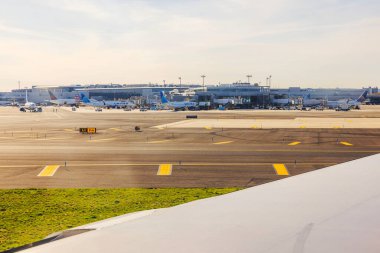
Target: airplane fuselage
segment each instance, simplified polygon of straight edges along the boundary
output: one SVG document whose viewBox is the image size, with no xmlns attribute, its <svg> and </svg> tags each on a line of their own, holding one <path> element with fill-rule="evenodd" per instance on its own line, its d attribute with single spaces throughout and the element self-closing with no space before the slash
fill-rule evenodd
<svg viewBox="0 0 380 253">
<path fill-rule="evenodd" d="M 74 105 L 78 103 L 79 102 L 75 99 L 58 99 L 54 100 L 50 100 L 49 102 L 56 105 Z"/>
<path fill-rule="evenodd" d="M 170 102 L 166 104 L 170 107 L 172 107 L 176 109 L 185 108 L 189 108 L 196 107 L 197 105 L 197 103 L 193 102 Z"/>
</svg>

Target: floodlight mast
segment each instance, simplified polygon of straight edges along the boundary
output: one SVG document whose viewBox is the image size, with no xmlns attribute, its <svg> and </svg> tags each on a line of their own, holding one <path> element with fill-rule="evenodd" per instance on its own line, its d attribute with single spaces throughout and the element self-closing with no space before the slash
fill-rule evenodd
<svg viewBox="0 0 380 253">
<path fill-rule="evenodd" d="M 203 81 L 202 82 L 203 87 L 203 91 L 205 91 L 205 80 L 204 82 L 206 75 L 201 75 Z"/>
<path fill-rule="evenodd" d="M 269 86 L 270 89 L 271 85 L 272 75 L 270 75 L 270 76 L 266 78 L 266 86 Z"/>
<path fill-rule="evenodd" d="M 252 78 L 252 75 L 248 75 L 246 76 L 248 80 L 248 84 L 250 84 L 250 78 Z"/>
<path fill-rule="evenodd" d="M 271 88 L 272 79 L 272 75 L 270 75 L 269 78 L 269 88 Z"/>
</svg>

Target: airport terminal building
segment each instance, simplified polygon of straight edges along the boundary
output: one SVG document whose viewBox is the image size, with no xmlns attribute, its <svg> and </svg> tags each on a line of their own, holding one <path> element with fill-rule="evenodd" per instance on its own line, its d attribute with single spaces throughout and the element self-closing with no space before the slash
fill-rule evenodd
<svg viewBox="0 0 380 253">
<path fill-rule="evenodd" d="M 215 86 L 210 86 L 204 91 L 199 91 L 196 93 L 198 102 L 202 105 L 204 103 L 213 107 L 223 106 L 227 105 L 237 109 L 245 109 L 259 107 L 264 107 L 270 105 L 270 90 L 269 86 L 261 86 L 257 84 L 252 85 L 248 83 L 235 83 L 231 84 L 226 84 Z"/>
<path fill-rule="evenodd" d="M 58 99 L 75 99 L 81 93 L 90 98 L 95 99 L 100 101 L 105 100 L 131 100 L 137 104 L 146 106 L 153 105 L 160 103 L 160 91 L 164 91 L 171 101 L 193 101 L 198 103 L 201 108 L 220 108 L 221 106 L 237 109 L 262 108 L 274 104 L 274 101 L 286 101 L 291 99 L 296 100 L 300 98 L 305 98 L 338 101 L 336 100 L 349 99 L 356 100 L 366 89 L 371 94 L 377 94 L 378 88 L 345 89 L 341 88 L 331 89 L 322 88 L 316 89 L 305 89 L 298 87 L 290 87 L 286 89 L 272 89 L 268 86 L 262 86 L 258 84 L 242 83 L 234 83 L 232 84 L 225 84 L 203 87 L 199 85 L 168 85 L 146 84 L 124 85 L 115 84 L 103 85 L 79 85 L 79 84 L 68 86 L 34 86 L 30 89 L 19 89 L 0 93 L 0 100 L 20 103 L 24 103 L 26 93 L 28 93 L 28 100 L 40 104 L 46 103 L 51 99 L 49 91 Z M 373 101 L 377 101 L 375 97 L 373 95 Z"/>
<path fill-rule="evenodd" d="M 373 87 L 356 89 L 350 88 L 316 88 L 318 89 L 295 87 L 290 87 L 286 89 L 271 89 L 271 96 L 280 96 L 292 98 L 303 98 L 307 97 L 311 99 L 321 99 L 321 100 L 325 99 L 335 101 L 342 99 L 351 99 L 353 100 L 358 98 L 364 91 L 369 90 L 369 93 L 377 92 L 377 88 L 371 88 Z"/>
</svg>

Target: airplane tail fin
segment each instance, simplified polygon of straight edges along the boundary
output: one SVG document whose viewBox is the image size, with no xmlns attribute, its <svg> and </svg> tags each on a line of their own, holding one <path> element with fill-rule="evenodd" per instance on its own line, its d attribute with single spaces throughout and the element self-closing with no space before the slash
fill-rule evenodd
<svg viewBox="0 0 380 253">
<path fill-rule="evenodd" d="M 165 95 L 163 91 L 160 91 L 161 103 L 164 104 L 168 103 L 169 102 Z"/>
<path fill-rule="evenodd" d="M 30 102 L 28 100 L 28 90 L 26 88 L 25 92 L 26 91 L 25 97 L 26 95 L 25 99 L 26 103 Z"/>
<path fill-rule="evenodd" d="M 57 100 L 57 97 L 49 90 L 48 90 L 50 97 L 51 100 Z"/>
<path fill-rule="evenodd" d="M 79 94 L 81 95 L 81 101 L 85 103 L 90 103 L 90 101 L 83 93 Z"/>
<path fill-rule="evenodd" d="M 365 90 L 357 100 L 357 102 L 362 102 L 366 100 L 368 94 L 368 90 Z"/>
</svg>

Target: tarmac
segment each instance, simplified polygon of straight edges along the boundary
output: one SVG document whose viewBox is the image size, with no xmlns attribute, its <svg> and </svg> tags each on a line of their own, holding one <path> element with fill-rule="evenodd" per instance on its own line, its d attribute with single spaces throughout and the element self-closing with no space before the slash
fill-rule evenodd
<svg viewBox="0 0 380 253">
<path fill-rule="evenodd" d="M 41 113 L 22 113 L 16 108 L 0 108 L 0 188 L 84 188 L 101 187 L 106 188 L 143 187 L 149 188 L 168 187 L 248 187 L 257 185 L 379 153 L 380 149 L 380 129 L 377 125 L 380 118 L 380 109 L 376 108 L 351 112 L 320 111 L 212 111 L 202 112 L 140 111 L 104 110 L 99 113 L 85 107 L 73 113 L 70 108 L 54 108 L 48 107 Z M 285 128 L 281 126 L 283 120 L 298 122 L 302 120 L 306 127 Z M 80 134 L 78 130 L 82 127 L 96 127 L 98 132 L 94 135 Z M 252 127 L 251 121 L 271 122 L 279 127 Z M 323 127 L 311 127 L 312 124 L 322 124 L 321 120 L 331 125 Z M 185 120 L 188 114 L 199 116 L 194 120 Z M 207 121 L 224 123 L 220 125 L 203 123 Z M 196 122 L 196 127 L 189 127 L 188 122 Z M 338 122 L 344 122 L 344 126 L 334 127 Z M 242 126 L 242 121 L 247 121 L 247 127 Z M 139 126 L 142 131 L 135 131 L 135 126 Z M 347 127 L 355 123 L 355 127 Z"/>
<path fill-rule="evenodd" d="M 326 129 L 331 128 L 350 128 L 348 129 L 356 128 L 361 129 L 372 128 L 376 129 L 380 128 L 380 118 L 324 118 L 320 117 L 310 118 L 302 117 L 304 118 L 284 119 L 201 119 L 185 120 L 173 123 L 156 126 L 156 128 L 204 128 L 208 129 L 217 128 L 249 128 L 272 129 L 304 128 Z"/>
</svg>

